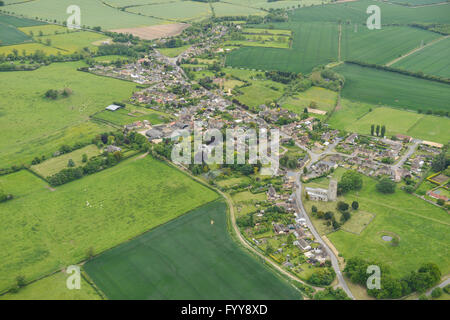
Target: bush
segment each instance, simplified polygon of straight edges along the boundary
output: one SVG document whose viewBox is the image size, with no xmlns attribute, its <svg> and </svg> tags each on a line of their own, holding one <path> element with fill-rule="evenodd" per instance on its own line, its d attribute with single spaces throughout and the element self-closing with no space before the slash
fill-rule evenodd
<svg viewBox="0 0 450 320">
<path fill-rule="evenodd" d="M 354 210 L 357 210 L 359 207 L 359 203 L 357 201 L 353 201 L 351 207 L 352 205 L 352 209 Z"/>
<path fill-rule="evenodd" d="M 433 290 L 431 294 L 431 297 L 435 299 L 439 298 L 443 293 L 443 290 L 439 287 L 438 287 L 434 289 Z"/>
</svg>

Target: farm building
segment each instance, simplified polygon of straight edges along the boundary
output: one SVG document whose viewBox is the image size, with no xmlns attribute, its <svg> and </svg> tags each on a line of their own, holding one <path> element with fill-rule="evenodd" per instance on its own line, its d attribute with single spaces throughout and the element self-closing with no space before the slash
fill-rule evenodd
<svg viewBox="0 0 450 320">
<path fill-rule="evenodd" d="M 107 107 L 105 109 L 109 111 L 116 111 L 122 108 L 123 108 L 123 106 L 115 105 L 116 104 L 112 104 Z"/>
</svg>

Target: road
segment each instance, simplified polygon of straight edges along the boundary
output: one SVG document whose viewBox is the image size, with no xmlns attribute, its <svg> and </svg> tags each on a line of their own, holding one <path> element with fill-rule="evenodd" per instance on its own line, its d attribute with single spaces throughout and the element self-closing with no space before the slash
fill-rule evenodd
<svg viewBox="0 0 450 320">
<path fill-rule="evenodd" d="M 295 192 L 296 203 L 298 208 L 298 212 L 300 212 L 299 218 L 303 218 L 305 219 L 310 230 L 317 242 L 319 242 L 326 250 L 331 260 L 332 266 L 335 272 L 339 282 L 339 284 L 342 288 L 347 294 L 350 298 L 355 299 L 346 282 L 340 269 L 338 260 L 334 253 L 323 240 L 320 235 L 315 228 L 310 219 L 303 205 L 301 196 L 302 190 L 302 186 L 300 178 L 300 173 L 298 173 L 296 179 L 298 183 Z"/>
<path fill-rule="evenodd" d="M 443 288 L 450 284 L 450 278 L 447 279 L 438 285 L 432 288 L 426 292 L 427 297 L 428 296 L 431 295 L 432 291 L 436 288 L 438 287 Z"/>
<path fill-rule="evenodd" d="M 416 150 L 418 146 L 422 141 L 418 140 L 413 140 L 414 144 L 410 146 L 408 150 L 401 158 L 397 163 L 392 166 L 392 169 L 397 169 L 403 166 L 403 165 L 406 161 Z"/>
</svg>

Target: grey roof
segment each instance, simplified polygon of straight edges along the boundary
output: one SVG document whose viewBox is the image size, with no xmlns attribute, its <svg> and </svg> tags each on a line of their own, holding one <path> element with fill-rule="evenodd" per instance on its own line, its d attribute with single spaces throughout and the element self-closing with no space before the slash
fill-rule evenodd
<svg viewBox="0 0 450 320">
<path fill-rule="evenodd" d="M 113 105 L 108 105 L 110 106 L 106 107 L 106 110 L 113 111 L 115 111 L 123 107 L 121 106 L 117 106 L 119 105 L 111 104 Z"/>
</svg>

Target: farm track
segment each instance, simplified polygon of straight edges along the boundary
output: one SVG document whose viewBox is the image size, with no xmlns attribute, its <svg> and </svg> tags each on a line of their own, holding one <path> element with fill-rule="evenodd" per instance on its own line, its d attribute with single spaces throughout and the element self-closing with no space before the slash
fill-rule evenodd
<svg viewBox="0 0 450 320">
<path fill-rule="evenodd" d="M 435 44 L 441 41 L 450 37 L 450 35 L 448 35 L 434 40 L 421 47 L 416 48 L 405 54 L 387 63 L 385 66 L 389 67 L 398 62 L 411 55 Z"/>
</svg>

